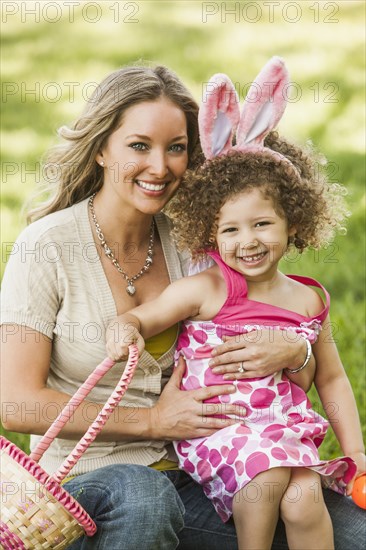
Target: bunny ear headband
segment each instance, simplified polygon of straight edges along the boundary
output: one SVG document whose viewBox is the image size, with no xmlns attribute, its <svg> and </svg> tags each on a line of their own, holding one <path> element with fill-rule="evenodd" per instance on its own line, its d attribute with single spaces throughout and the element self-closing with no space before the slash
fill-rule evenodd
<svg viewBox="0 0 366 550">
<path fill-rule="evenodd" d="M 268 133 L 275 128 L 282 116 L 286 107 L 286 101 L 284 91 L 289 81 L 288 73 L 282 58 L 274 57 L 267 62 L 250 87 L 248 92 L 240 116 L 238 96 L 231 80 L 224 74 L 215 74 L 206 85 L 206 92 L 198 116 L 201 145 L 206 159 L 211 159 L 219 155 L 223 155 L 229 151 L 257 151 L 264 150 L 270 152 L 277 157 L 290 161 L 278 153 L 264 146 L 264 140 Z M 232 146 L 233 136 L 236 130 L 236 145 Z"/>
</svg>

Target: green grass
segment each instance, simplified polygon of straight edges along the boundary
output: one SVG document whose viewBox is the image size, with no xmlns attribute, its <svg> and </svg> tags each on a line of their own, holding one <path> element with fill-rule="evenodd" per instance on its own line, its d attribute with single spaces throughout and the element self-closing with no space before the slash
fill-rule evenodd
<svg viewBox="0 0 366 550">
<path fill-rule="evenodd" d="M 262 5 L 262 15 L 256 23 L 249 22 L 255 16 L 247 2 L 241 2 L 237 20 L 221 11 L 203 21 L 204 3 L 191 1 L 135 2 L 139 12 L 134 14 L 122 1 L 116 22 L 115 2 L 100 2 L 101 18 L 96 24 L 87 21 L 81 6 L 75 9 L 74 22 L 69 22 L 66 7 L 59 22 L 46 22 L 55 15 L 51 10 L 37 22 L 21 13 L 9 17 L 3 28 L 2 45 L 3 91 L 13 92 L 2 97 L 2 142 L 3 178 L 1 203 L 2 253 L 2 271 L 7 258 L 8 243 L 12 243 L 25 224 L 22 206 L 39 184 L 42 176 L 39 163 L 42 154 L 55 141 L 56 129 L 62 124 L 70 122 L 81 110 L 88 83 L 97 82 L 109 72 L 127 63 L 144 59 L 166 64 L 179 74 L 199 101 L 203 82 L 215 72 L 227 72 L 236 84 L 240 96 L 268 58 L 276 54 L 285 58 L 297 90 L 301 90 L 301 97 L 289 103 L 281 128 L 284 134 L 300 142 L 310 138 L 329 159 L 332 178 L 346 184 L 351 215 L 346 236 L 339 236 L 334 245 L 318 254 L 310 251 L 301 257 L 290 258 L 282 266 L 286 272 L 306 274 L 319 279 L 330 291 L 332 299 L 331 311 L 338 348 L 354 390 L 363 426 L 366 426 L 365 395 L 365 318 L 364 313 L 365 281 L 364 148 L 364 3 L 355 1 L 327 2 L 296 2 L 301 8 L 301 18 L 296 22 L 285 20 L 294 18 L 293 12 L 283 13 L 285 2 L 275 8 L 273 23 L 269 19 L 268 9 Z M 331 431 L 321 449 L 323 458 L 332 457 L 339 453 L 338 445 Z M 6 434 L 18 445 L 27 449 L 28 435 Z M 318 411 L 318 395 L 312 390 L 311 397 Z M 57 89 L 62 95 L 54 102 L 52 93 Z M 74 83 L 74 97 L 69 93 L 70 81 Z M 227 10 L 239 3 L 227 2 Z M 25 93 L 36 88 L 36 96 Z M 220 11 L 223 3 L 215 3 Z"/>
</svg>

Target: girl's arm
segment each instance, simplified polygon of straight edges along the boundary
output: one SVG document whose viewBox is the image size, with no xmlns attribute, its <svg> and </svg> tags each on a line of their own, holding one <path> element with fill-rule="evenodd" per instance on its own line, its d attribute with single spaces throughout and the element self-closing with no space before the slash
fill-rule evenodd
<svg viewBox="0 0 366 550">
<path fill-rule="evenodd" d="M 128 356 L 128 345 L 136 343 L 140 352 L 144 349 L 144 340 L 162 332 L 178 322 L 188 318 L 199 318 L 203 311 L 205 319 L 210 319 L 209 313 L 210 303 L 206 297 L 215 295 L 215 278 L 205 272 L 197 275 L 181 279 L 171 284 L 155 299 L 145 303 L 114 319 L 107 328 L 107 351 L 110 358 L 116 361 L 124 359 Z M 217 312 L 213 309 L 213 315 Z"/>
<path fill-rule="evenodd" d="M 315 380 L 315 384 L 325 411 L 344 454 L 353 458 L 357 465 L 357 476 L 366 471 L 366 465 L 365 448 L 363 443 L 359 417 L 356 403 L 351 386 L 342 364 L 335 344 L 332 335 L 330 319 L 328 315 L 325 321 L 317 341 L 313 346 L 313 351 L 317 365 Z M 350 494 L 353 483 L 348 486 L 348 493 Z"/>
</svg>

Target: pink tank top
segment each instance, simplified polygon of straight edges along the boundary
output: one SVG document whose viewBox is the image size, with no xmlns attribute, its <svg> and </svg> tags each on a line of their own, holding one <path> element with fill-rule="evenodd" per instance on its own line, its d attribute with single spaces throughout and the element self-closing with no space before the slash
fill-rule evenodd
<svg viewBox="0 0 366 550">
<path fill-rule="evenodd" d="M 322 290 L 325 300 L 325 304 L 322 310 L 317 315 L 310 317 L 280 307 L 249 299 L 248 296 L 248 287 L 244 276 L 227 265 L 222 259 L 217 251 L 210 251 L 208 254 L 218 265 L 225 279 L 227 288 L 227 298 L 221 309 L 212 320 L 216 324 L 228 326 L 244 322 L 249 325 L 276 326 L 283 328 L 290 326 L 314 326 L 314 322 L 322 323 L 326 317 L 329 311 L 330 299 L 329 295 L 325 288 L 317 281 L 309 277 L 293 275 L 286 276 L 307 286 L 313 286 Z"/>
</svg>

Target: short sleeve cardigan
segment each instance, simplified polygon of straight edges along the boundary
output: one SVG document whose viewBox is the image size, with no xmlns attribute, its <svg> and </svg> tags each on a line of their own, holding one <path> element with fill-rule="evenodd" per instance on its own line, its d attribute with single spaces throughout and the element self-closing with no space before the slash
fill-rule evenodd
<svg viewBox="0 0 366 550">
<path fill-rule="evenodd" d="M 116 315 L 115 303 L 95 246 L 88 216 L 88 198 L 66 209 L 46 216 L 27 227 L 14 244 L 5 272 L 2 285 L 1 323 L 14 323 L 35 329 L 43 337 L 51 338 L 53 343 L 48 386 L 71 395 L 105 356 L 105 331 L 108 324 Z M 165 441 L 128 441 L 102 442 L 96 441 L 73 469 L 72 474 L 84 473 L 106 465 L 117 463 L 133 463 L 147 465 L 169 456 Z M 149 407 L 154 404 L 171 373 L 175 344 L 156 361 L 146 350 L 142 355 L 135 375 L 121 405 L 132 409 L 126 421 L 134 422 L 134 412 L 137 407 Z M 178 254 L 170 239 L 170 224 L 166 216 L 160 212 L 155 218 L 171 283 L 186 274 L 189 258 Z M 54 472 L 73 447 L 76 442 L 59 438 L 51 446 L 40 463 L 50 473 Z M 91 402 L 104 403 L 119 379 L 121 372 L 121 364 L 116 364 L 87 398 Z M 37 410 L 35 414 L 50 416 L 55 414 L 55 404 L 49 403 L 44 410 Z M 91 405 L 89 415 L 91 422 L 97 413 L 95 407 Z M 31 449 L 35 446 L 40 436 L 31 436 Z"/>
</svg>

